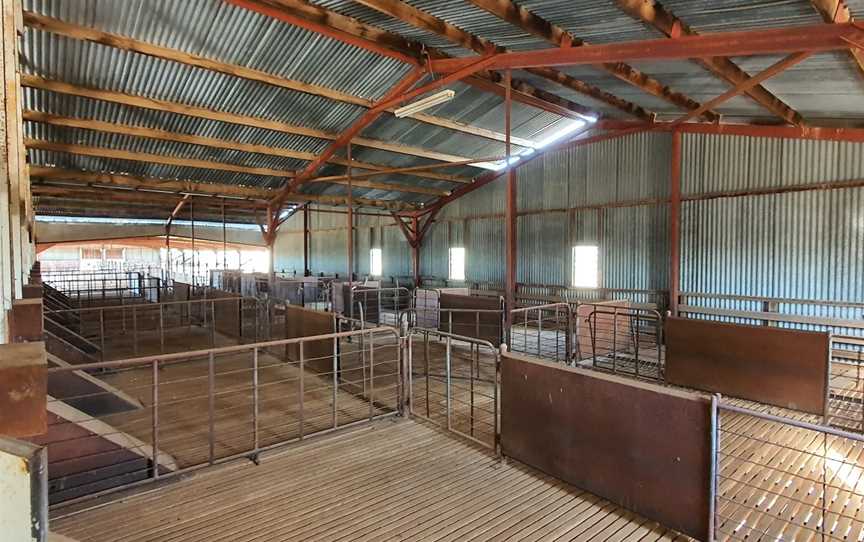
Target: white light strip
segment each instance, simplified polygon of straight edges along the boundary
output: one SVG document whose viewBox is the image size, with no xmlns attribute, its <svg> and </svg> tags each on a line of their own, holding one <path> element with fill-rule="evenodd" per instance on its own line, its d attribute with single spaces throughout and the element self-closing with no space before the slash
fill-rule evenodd
<svg viewBox="0 0 864 542">
<path fill-rule="evenodd" d="M 455 94 L 453 90 L 447 89 L 412 103 L 399 108 L 394 111 L 394 115 L 399 118 L 407 117 L 432 107 L 448 101 L 454 98 Z"/>
<path fill-rule="evenodd" d="M 516 155 L 512 156 L 509 160 L 509 164 L 513 165 L 523 157 L 529 156 L 538 150 L 548 146 L 585 127 L 591 119 L 587 121 L 579 120 L 575 120 L 541 140 L 534 142 L 533 148 L 528 148 Z M 494 171 L 503 170 L 507 165 L 504 160 L 496 162 L 484 162 L 472 164 L 477 167 Z"/>
</svg>

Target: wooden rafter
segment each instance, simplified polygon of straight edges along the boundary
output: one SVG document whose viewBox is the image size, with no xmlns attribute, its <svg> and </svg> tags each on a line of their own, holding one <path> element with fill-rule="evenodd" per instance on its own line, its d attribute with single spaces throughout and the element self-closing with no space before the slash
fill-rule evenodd
<svg viewBox="0 0 864 542">
<path fill-rule="evenodd" d="M 88 119 L 73 118 L 32 111 L 23 111 L 23 117 L 25 121 L 39 122 L 56 126 L 93 130 L 102 132 L 134 136 L 204 146 L 224 150 L 238 150 L 246 152 L 309 161 L 315 159 L 315 154 L 288 149 L 201 136 L 178 133 L 126 124 L 120 124 Z M 469 183 L 470 179 L 463 177 L 428 171 L 415 174 L 409 171 L 404 174 L 426 179 L 439 180 L 456 183 Z M 351 164 L 353 168 L 374 171 L 384 171 L 393 167 L 354 160 Z M 348 161 L 342 158 L 335 157 L 327 162 L 347 167 Z M 452 164 L 446 161 L 446 165 Z"/>
<path fill-rule="evenodd" d="M 844 0 L 811 0 L 811 3 L 820 14 L 825 22 L 830 23 L 853 23 L 854 19 L 851 14 L 849 9 Z M 864 78 L 864 50 L 856 47 L 850 47 L 849 54 L 857 69 L 860 76 Z"/>
<path fill-rule="evenodd" d="M 200 107 L 117 92 L 80 86 L 31 75 L 21 75 L 22 86 L 142 108 L 173 113 L 187 116 L 298 135 L 326 140 L 336 140 L 338 134 L 245 115 L 241 115 Z M 352 140 L 357 145 L 390 152 L 445 162 L 458 162 L 469 158 L 416 147 L 362 137 Z"/>
<path fill-rule="evenodd" d="M 125 175 L 70 170 L 61 168 L 37 166 L 30 165 L 30 178 L 74 183 L 84 185 L 100 185 L 139 190 L 156 190 L 168 193 L 186 193 L 233 198 L 247 198 L 269 200 L 276 194 L 276 190 L 185 180 L 171 180 Z M 288 201 L 300 203 L 308 201 L 329 205 L 347 205 L 347 198 L 343 196 L 307 194 L 297 194 L 289 197 Z M 411 205 L 391 200 L 379 200 L 354 197 L 354 201 L 358 206 L 373 207 L 403 211 L 414 209 Z"/>
<path fill-rule="evenodd" d="M 87 200 L 106 203 L 128 203 L 150 205 L 169 205 L 177 202 L 175 209 L 177 213 L 194 197 L 196 207 L 205 207 L 221 209 L 223 202 L 229 209 L 250 211 L 266 207 L 266 202 L 258 200 L 234 200 L 212 197 L 195 196 L 188 194 L 182 195 L 179 203 L 176 195 L 114 189 L 71 186 L 48 185 L 35 182 L 32 186 L 32 195 L 37 196 L 45 196 L 78 200 Z M 176 212 L 173 216 L 177 216 Z"/>
<path fill-rule="evenodd" d="M 218 61 L 183 51 L 160 46 L 123 36 L 69 23 L 34 12 L 25 11 L 23 19 L 27 26 L 70 38 L 88 41 L 212 71 L 249 80 L 367 108 L 372 107 L 373 101 L 369 99 L 319 85 L 289 79 L 243 66 Z M 420 113 L 411 117 L 420 122 L 495 141 L 503 141 L 505 136 L 499 132 L 476 126 L 429 114 Z M 523 146 L 531 144 L 523 139 L 515 143 Z"/>
<path fill-rule="evenodd" d="M 245 174 L 286 178 L 291 179 L 295 178 L 295 172 L 268 168 L 242 166 L 221 162 L 188 158 L 182 158 L 161 154 L 146 153 L 99 147 L 93 147 L 84 145 L 50 142 L 41 140 L 25 139 L 25 146 L 29 149 L 35 149 L 74 154 L 94 157 L 146 162 L 150 163 L 218 170 Z M 441 196 L 449 194 L 449 190 L 444 190 L 404 184 L 369 181 L 358 181 L 353 183 L 353 187 Z M 333 184 L 347 185 L 348 181 L 332 180 Z"/>
<path fill-rule="evenodd" d="M 445 53 L 406 39 L 401 36 L 302 0 L 226 0 L 230 3 L 254 10 L 341 41 L 388 56 L 399 55 L 399 59 L 409 64 L 420 65 L 428 58 L 448 58 Z M 586 116 L 598 117 L 599 113 L 591 109 L 534 87 L 524 82 L 513 82 L 513 100 L 534 107 L 570 118 L 582 119 Z M 504 92 L 500 75 L 488 72 L 481 72 L 462 81 L 484 91 L 503 96 Z"/>
<path fill-rule="evenodd" d="M 63 143 L 32 139 L 25 139 L 25 146 L 29 149 L 34 149 L 74 154 L 86 156 L 153 163 L 157 164 L 208 169 L 245 174 L 290 178 L 294 178 L 294 172 L 269 168 L 242 166 L 221 162 L 189 158 L 183 158 L 161 154 L 148 153 L 101 147 L 95 147 L 84 145 Z"/>
<path fill-rule="evenodd" d="M 100 202 L 89 199 L 82 199 L 58 198 L 50 196 L 38 196 L 33 206 L 43 215 L 53 215 L 72 216 L 93 215 L 111 217 L 120 217 L 154 219 L 165 220 L 172 209 L 173 205 L 156 204 L 122 203 L 113 204 L 104 201 Z M 236 212 L 226 212 L 226 220 L 230 222 L 249 222 L 254 220 L 254 215 L 248 212 Z M 221 221 L 221 212 L 207 211 L 202 210 L 200 213 L 196 212 L 196 219 L 213 220 Z"/>
<path fill-rule="evenodd" d="M 470 0 L 472 4 L 529 33 L 560 47 L 570 47 L 587 45 L 584 41 L 558 26 L 540 17 L 527 9 L 516 4 L 510 0 Z M 672 89 L 650 76 L 625 63 L 609 63 L 596 66 L 597 68 L 649 94 L 685 110 L 695 110 L 701 106 L 698 102 Z M 712 122 L 719 120 L 719 114 L 709 110 L 701 114 L 705 119 Z"/>
<path fill-rule="evenodd" d="M 620 8 L 634 18 L 641 21 L 669 37 L 680 35 L 685 36 L 693 36 L 698 34 L 684 22 L 654 0 L 615 0 Z M 763 86 L 759 85 L 744 93 L 767 110 L 789 124 L 798 125 L 803 123 L 801 115 Z M 750 76 L 727 57 L 714 56 L 698 58 L 694 60 L 710 72 L 734 86 L 744 83 Z"/>
<path fill-rule="evenodd" d="M 437 17 L 399 0 L 354 0 L 361 4 L 420 29 L 437 34 L 465 48 L 481 54 L 492 52 L 505 52 L 506 50 L 485 39 L 465 31 Z M 530 68 L 528 72 L 609 105 L 643 120 L 653 120 L 654 114 L 639 106 L 556 70 L 548 68 Z"/>
</svg>

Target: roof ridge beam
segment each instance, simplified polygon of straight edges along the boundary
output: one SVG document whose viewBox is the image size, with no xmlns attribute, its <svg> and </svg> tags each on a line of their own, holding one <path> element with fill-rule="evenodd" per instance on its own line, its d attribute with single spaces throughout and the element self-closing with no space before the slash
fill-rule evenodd
<svg viewBox="0 0 864 542">
<path fill-rule="evenodd" d="M 452 42 L 482 55 L 491 52 L 507 52 L 505 48 L 499 46 L 490 41 L 463 30 L 446 21 L 399 0 L 354 0 L 358 3 L 413 26 L 446 38 Z M 633 103 L 618 97 L 554 69 L 537 67 L 527 69 L 528 72 L 595 99 L 643 120 L 650 121 L 654 119 L 654 114 Z"/>
<path fill-rule="evenodd" d="M 560 47 L 582 46 L 586 43 L 563 28 L 552 23 L 510 0 L 470 0 L 472 4 L 525 31 Z M 619 79 L 632 85 L 648 94 L 672 104 L 686 111 L 699 109 L 701 104 L 687 96 L 673 90 L 652 77 L 625 63 L 607 63 L 596 66 L 600 70 L 604 71 Z M 719 121 L 720 117 L 715 111 L 705 111 L 702 116 L 709 121 Z"/>
<path fill-rule="evenodd" d="M 654 0 L 616 0 L 619 7 L 630 16 L 659 31 L 669 38 L 676 39 L 680 32 L 680 36 L 697 36 L 697 32 L 693 30 L 685 23 Z M 759 85 L 746 91 L 745 94 L 767 110 L 787 123 L 794 125 L 803 125 L 803 119 L 800 114 L 763 86 Z M 750 75 L 725 56 L 690 58 L 708 70 L 734 87 L 743 84 L 749 79 Z"/>
</svg>

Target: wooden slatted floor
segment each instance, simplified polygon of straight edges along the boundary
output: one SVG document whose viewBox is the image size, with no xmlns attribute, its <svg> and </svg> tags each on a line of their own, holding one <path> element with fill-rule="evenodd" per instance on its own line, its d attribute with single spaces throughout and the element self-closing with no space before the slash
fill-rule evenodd
<svg viewBox="0 0 864 542">
<path fill-rule="evenodd" d="M 422 540 L 426 541 L 559 540 L 648 541 L 687 539 L 609 503 L 515 462 L 501 462 L 487 452 L 425 424 L 407 420 L 381 422 L 263 456 L 261 465 L 234 463 L 211 469 L 191 478 L 131 496 L 92 509 L 52 519 L 52 530 L 80 541 L 177 542 L 184 541 L 233 542 L 309 540 Z"/>
<path fill-rule="evenodd" d="M 718 540 L 784 540 L 807 541 L 837 540 L 864 541 L 864 446 L 859 442 L 837 437 L 825 437 L 820 433 L 735 413 L 721 412 L 721 421 L 717 530 Z M 819 424 L 820 417 L 739 400 L 734 402 L 742 407 Z M 823 487 L 826 495 L 825 516 L 823 520 L 822 501 Z"/>
</svg>

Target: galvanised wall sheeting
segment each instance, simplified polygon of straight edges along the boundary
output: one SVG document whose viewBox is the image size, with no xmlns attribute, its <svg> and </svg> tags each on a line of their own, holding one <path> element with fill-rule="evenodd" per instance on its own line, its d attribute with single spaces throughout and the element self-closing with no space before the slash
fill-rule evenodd
<svg viewBox="0 0 864 542">
<path fill-rule="evenodd" d="M 668 205 L 663 205 L 644 206 L 604 209 L 603 214 L 603 232 L 600 244 L 601 272 L 601 286 L 605 288 L 653 290 L 668 288 Z"/>
<path fill-rule="evenodd" d="M 505 234 L 503 218 L 486 218 L 469 221 L 465 226 L 464 239 L 464 246 L 466 250 L 466 278 L 471 281 L 504 283 L 505 257 Z M 446 259 L 448 255 L 446 253 L 442 256 Z"/>
<path fill-rule="evenodd" d="M 520 250 L 517 251 L 517 281 L 522 283 L 537 284 L 569 284 L 570 252 L 568 214 L 557 212 L 555 213 L 533 214 L 519 217 L 517 235 Z"/>
<path fill-rule="evenodd" d="M 682 137 L 682 192 L 684 196 L 724 191 L 766 189 L 837 181 L 861 179 L 864 175 L 864 144 L 848 142 L 783 139 L 687 134 Z"/>
<path fill-rule="evenodd" d="M 377 228 L 382 250 L 382 254 L 383 272 L 385 276 L 399 276 L 404 277 L 412 274 L 411 248 L 400 228 L 395 226 L 384 226 Z"/>
<path fill-rule="evenodd" d="M 420 260 L 421 274 L 425 277 L 448 277 L 449 271 L 449 251 L 450 243 L 449 236 L 450 222 L 441 222 L 431 225 L 424 238 L 421 248 Z"/>
<path fill-rule="evenodd" d="M 443 219 L 452 218 L 463 218 L 467 217 L 503 213 L 505 208 L 505 197 L 506 181 L 502 176 L 491 183 L 468 194 L 458 199 L 444 207 L 439 214 L 439 218 Z"/>
<path fill-rule="evenodd" d="M 601 244 L 602 284 L 607 287 L 656 289 L 666 287 L 668 280 L 665 259 L 668 253 L 668 206 L 662 205 L 608 210 L 602 223 L 598 209 L 580 209 L 563 212 L 530 214 L 518 217 L 519 243 L 517 281 L 528 284 L 570 284 L 572 246 L 576 244 Z M 570 148 L 536 158 L 517 170 L 519 211 L 524 212 L 603 205 L 668 197 L 670 172 L 669 161 L 671 140 L 669 134 L 642 134 L 586 146 Z M 504 235 L 502 218 L 477 220 L 470 218 L 503 213 L 506 181 L 500 179 L 445 207 L 440 216 L 449 223 L 448 238 L 442 235 L 443 224 L 434 226 L 436 248 L 423 250 L 424 275 L 446 276 L 447 247 L 466 246 L 467 276 L 470 281 L 503 281 Z M 491 231 L 489 222 L 501 225 L 499 230 Z M 633 249 L 633 254 L 618 251 Z M 661 264 L 660 270 L 648 267 Z M 464 241 L 459 235 L 464 227 Z"/>
<path fill-rule="evenodd" d="M 310 230 L 310 266 L 313 273 L 322 272 L 329 275 L 338 274 L 344 277 L 347 271 L 347 228 L 339 230 Z"/>
<path fill-rule="evenodd" d="M 607 204 L 617 202 L 662 198 L 668 197 L 670 168 L 669 161 L 671 140 L 668 134 L 646 133 L 553 152 L 533 160 L 517 170 L 519 211 L 528 211 Z"/>
<path fill-rule="evenodd" d="M 281 231 L 275 241 L 273 253 L 274 270 L 278 272 L 284 272 L 288 273 L 295 272 L 301 276 L 304 270 L 303 253 L 302 222 L 301 218 L 301 231 Z"/>
<path fill-rule="evenodd" d="M 787 298 L 829 300 L 860 302 L 864 297 L 864 189 L 856 188 L 687 202 L 682 207 L 682 291 Z"/>
</svg>

